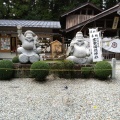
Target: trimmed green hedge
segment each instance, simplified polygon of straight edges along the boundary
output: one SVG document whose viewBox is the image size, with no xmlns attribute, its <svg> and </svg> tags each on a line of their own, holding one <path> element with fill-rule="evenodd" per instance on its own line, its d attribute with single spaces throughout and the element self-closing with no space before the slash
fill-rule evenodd
<svg viewBox="0 0 120 120">
<path fill-rule="evenodd" d="M 82 77 L 87 78 L 91 77 L 92 75 L 93 77 L 93 67 L 81 67 L 81 71 Z"/>
<path fill-rule="evenodd" d="M 19 58 L 20 57 L 16 56 L 12 58 L 12 62 L 15 63 L 19 63 Z"/>
<path fill-rule="evenodd" d="M 74 65 L 75 65 L 73 61 L 66 60 L 62 60 L 64 61 L 56 62 L 53 66 L 52 64 L 51 71 L 53 71 L 54 74 L 56 74 L 61 78 L 74 78 Z"/>
<path fill-rule="evenodd" d="M 112 67 L 110 63 L 106 61 L 99 61 L 101 62 L 97 62 L 94 67 L 94 70 L 95 76 L 101 79 L 107 79 L 112 73 Z"/>
<path fill-rule="evenodd" d="M 31 65 L 30 70 L 30 75 L 37 80 L 42 81 L 44 81 L 47 76 L 49 73 L 49 64 L 44 61 L 39 61 L 35 62 Z"/>
<path fill-rule="evenodd" d="M 12 78 L 13 76 L 13 63 L 9 60 L 0 60 L 0 79 L 3 80 L 7 80 Z"/>
</svg>

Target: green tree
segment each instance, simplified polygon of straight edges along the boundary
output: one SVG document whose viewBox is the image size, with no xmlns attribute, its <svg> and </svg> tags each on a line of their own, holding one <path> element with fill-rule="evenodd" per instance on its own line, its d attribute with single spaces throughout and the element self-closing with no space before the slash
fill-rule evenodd
<svg viewBox="0 0 120 120">
<path fill-rule="evenodd" d="M 100 8 L 102 9 L 103 7 L 103 1 L 101 0 L 90 0 L 90 2 L 94 4 Z"/>
<path fill-rule="evenodd" d="M 103 0 L 105 1 L 105 5 L 106 9 L 107 9 L 114 6 L 115 5 L 120 2 L 120 0 Z"/>
<path fill-rule="evenodd" d="M 4 9 L 3 0 L 1 0 L 0 3 L 0 18 L 4 18 Z"/>
<path fill-rule="evenodd" d="M 23 19 L 40 20 L 59 20 L 60 15 L 72 9 L 81 4 L 89 1 L 100 7 L 102 7 L 102 0 L 0 0 L 0 19 Z M 109 1 L 111 0 L 107 0 L 105 1 Z"/>
<path fill-rule="evenodd" d="M 11 7 L 11 1 L 9 0 L 1 0 L 0 3 L 0 18 L 5 19 L 10 17 L 11 15 L 11 9 L 12 5 Z"/>
<path fill-rule="evenodd" d="M 12 0 L 12 7 L 11 11 L 13 15 L 13 18 L 16 19 L 26 19 L 29 14 L 30 13 L 31 13 L 35 5 L 35 0 L 19 0 L 15 1 L 17 0 Z"/>
<path fill-rule="evenodd" d="M 51 0 L 50 4 L 50 8 L 52 16 L 52 19 L 55 20 L 59 20 L 60 15 L 72 9 L 77 6 L 81 3 L 81 0 L 73 0 L 75 1 L 71 0 Z M 86 1 L 88 0 L 83 0 Z"/>
<path fill-rule="evenodd" d="M 33 19 L 38 20 L 51 20 L 51 15 L 52 17 L 50 7 L 50 1 L 48 0 L 36 0 L 35 4 L 33 5 L 32 3 L 33 7 L 30 8 L 32 8 L 29 13 L 25 18 L 26 19 L 32 19 L 35 20 Z"/>
<path fill-rule="evenodd" d="M 29 12 L 30 14 L 30 10 L 31 12 L 35 4 L 35 0 L 1 0 L 0 3 L 0 18 L 3 19 L 25 19 L 26 17 L 26 15 L 27 17 Z"/>
<path fill-rule="evenodd" d="M 84 3 L 89 2 L 90 2 L 96 5 L 101 8 L 102 8 L 103 4 L 102 6 L 102 1 L 100 0 L 51 0 L 50 7 L 52 14 L 52 19 L 55 20 L 59 20 L 59 16 L 64 13 L 78 6 L 79 6 Z"/>
</svg>

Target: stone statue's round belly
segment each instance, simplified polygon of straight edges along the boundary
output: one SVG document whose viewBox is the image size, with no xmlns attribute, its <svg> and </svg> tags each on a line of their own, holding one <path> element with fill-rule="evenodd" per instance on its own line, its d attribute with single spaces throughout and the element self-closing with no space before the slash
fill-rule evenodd
<svg viewBox="0 0 120 120">
<path fill-rule="evenodd" d="M 74 45 L 74 49 L 73 56 L 77 57 L 78 58 L 82 58 L 86 57 L 87 54 L 86 49 L 85 47 L 81 47 L 77 45 Z"/>
<path fill-rule="evenodd" d="M 22 47 L 27 50 L 32 50 L 34 46 L 34 43 L 32 42 L 27 42 L 27 41 L 23 43 Z"/>
<path fill-rule="evenodd" d="M 32 42 L 24 42 L 22 45 L 23 48 L 27 50 L 32 50 L 34 46 L 34 43 Z"/>
</svg>

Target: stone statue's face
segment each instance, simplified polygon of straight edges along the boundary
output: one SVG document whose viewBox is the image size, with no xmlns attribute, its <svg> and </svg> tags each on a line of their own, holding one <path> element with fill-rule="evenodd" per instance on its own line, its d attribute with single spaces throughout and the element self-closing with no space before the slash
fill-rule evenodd
<svg viewBox="0 0 120 120">
<path fill-rule="evenodd" d="M 83 36 L 81 32 L 77 32 L 76 36 L 76 40 L 79 42 L 83 42 Z"/>
<path fill-rule="evenodd" d="M 33 35 L 29 33 L 27 33 L 25 38 L 26 38 L 28 42 L 29 40 L 29 42 L 33 40 Z"/>
<path fill-rule="evenodd" d="M 83 39 L 81 38 L 77 38 L 75 39 L 79 42 L 83 42 Z"/>
</svg>

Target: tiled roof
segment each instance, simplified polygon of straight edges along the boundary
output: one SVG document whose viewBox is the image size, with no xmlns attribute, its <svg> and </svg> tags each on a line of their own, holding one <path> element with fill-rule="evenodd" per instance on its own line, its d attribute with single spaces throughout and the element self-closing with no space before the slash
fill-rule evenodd
<svg viewBox="0 0 120 120">
<path fill-rule="evenodd" d="M 58 21 L 42 21 L 28 20 L 0 20 L 0 26 L 7 26 L 16 27 L 17 25 L 21 25 L 23 27 L 33 27 L 48 28 L 53 28 L 57 29 L 61 28 L 60 22 Z"/>
</svg>

